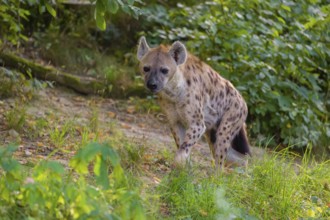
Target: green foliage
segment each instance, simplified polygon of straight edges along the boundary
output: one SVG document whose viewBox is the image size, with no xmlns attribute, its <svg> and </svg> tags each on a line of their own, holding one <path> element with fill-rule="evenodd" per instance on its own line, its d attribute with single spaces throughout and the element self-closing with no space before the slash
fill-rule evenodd
<svg viewBox="0 0 330 220">
<path fill-rule="evenodd" d="M 29 11 L 22 8 L 22 5 L 26 4 L 26 3 L 19 0 L 1 0 L 0 3 L 0 36 L 4 37 L 0 40 L 0 46 L 4 43 L 3 40 L 11 42 L 13 44 L 17 44 L 21 39 L 23 40 L 27 40 L 26 35 L 25 37 L 22 33 L 23 25 L 21 21 L 22 20 L 27 20 L 29 15 L 30 15 Z"/>
<path fill-rule="evenodd" d="M 117 13 L 118 9 L 120 8 L 126 13 L 130 15 L 133 15 L 136 19 L 139 14 L 140 14 L 140 10 L 138 7 L 134 6 L 135 0 L 96 0 L 95 12 L 95 18 L 96 24 L 101 30 L 105 30 L 106 28 L 106 15 L 110 14 L 114 14 Z"/>
<path fill-rule="evenodd" d="M 72 170 L 67 170 L 60 163 L 53 161 L 42 161 L 29 172 L 24 172 L 25 167 L 21 166 L 16 160 L 12 159 L 12 155 L 16 148 L 12 146 L 4 147 L 0 147 L 0 163 L 2 171 L 0 181 L 0 192 L 1 216 L 5 219 L 140 219 L 145 219 L 145 214 L 142 206 L 140 197 L 128 187 L 125 174 L 119 163 L 119 157 L 111 147 L 107 145 L 95 143 L 92 143 L 81 149 L 71 161 Z M 88 168 L 93 161 L 94 166 L 93 173 L 96 177 L 96 184 L 91 184 L 86 176 L 89 172 Z M 109 167 L 111 167 L 111 174 L 108 175 Z"/>
<path fill-rule="evenodd" d="M 35 8 L 38 8 L 38 12 L 41 14 L 47 11 L 51 16 L 56 17 L 57 13 L 50 0 L 42 0 L 38 1 L 32 0 L 27 1 L 15 0 L 0 0 L 0 35 L 4 37 L 0 41 L 0 46 L 7 41 L 14 45 L 19 44 L 21 40 L 27 41 L 28 39 L 24 32 L 24 22 L 28 21 L 30 17 L 35 17 L 34 13 L 36 12 Z M 95 3 L 94 17 L 97 25 L 101 30 L 106 30 L 106 18 L 111 14 L 116 14 L 119 8 L 124 12 L 137 18 L 140 13 L 140 9 L 133 4 L 140 1 L 130 0 L 91 0 L 91 3 Z M 60 6 L 60 3 L 57 4 Z"/>
<path fill-rule="evenodd" d="M 0 41 L 0 46 L 7 41 L 14 45 L 20 44 L 20 40 L 26 41 L 28 40 L 27 36 L 23 33 L 24 27 L 24 22 L 28 21 L 31 14 L 29 7 L 37 5 L 39 9 L 40 14 L 47 10 L 53 17 L 56 17 L 56 13 L 55 9 L 51 5 L 50 0 L 41 0 L 40 3 L 34 0 L 25 1 L 17 0 L 0 0 L 0 36 L 4 37 Z"/>
<path fill-rule="evenodd" d="M 316 147 L 328 146 L 330 138 L 329 114 L 330 110 L 330 80 L 329 63 L 330 51 L 329 47 L 330 39 L 329 35 L 330 23 L 330 6 L 324 1 L 264 1 L 254 0 L 242 1 L 215 1 L 196 4 L 192 6 L 188 6 L 178 3 L 176 8 L 167 8 L 157 5 L 145 9 L 145 18 L 149 21 L 144 23 L 144 28 L 151 37 L 151 41 L 155 43 L 161 39 L 169 41 L 178 40 L 184 41 L 192 52 L 206 61 L 240 90 L 249 105 L 249 124 L 252 135 L 259 138 L 275 136 L 273 147 L 282 142 L 283 145 L 294 144 L 298 147 L 306 146 L 311 143 Z"/>
<path fill-rule="evenodd" d="M 8 69 L 1 67 L 0 68 L 0 98 L 7 98 L 16 96 L 20 98 L 22 101 L 26 101 L 30 100 L 34 97 L 36 89 L 37 90 L 43 88 L 51 84 L 42 82 L 36 79 L 28 79 L 21 73 Z"/>
</svg>

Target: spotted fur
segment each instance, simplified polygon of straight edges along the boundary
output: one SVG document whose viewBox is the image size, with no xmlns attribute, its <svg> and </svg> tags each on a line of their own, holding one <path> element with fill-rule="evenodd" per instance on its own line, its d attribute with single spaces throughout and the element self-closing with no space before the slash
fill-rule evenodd
<svg viewBox="0 0 330 220">
<path fill-rule="evenodd" d="M 208 140 L 211 151 L 217 166 L 222 168 L 229 148 L 231 147 L 243 154 L 250 154 L 250 151 L 244 125 L 248 112 L 247 106 L 243 98 L 240 94 L 230 82 L 222 77 L 208 65 L 196 57 L 187 52 L 185 47 L 182 43 L 178 42 L 173 43 L 170 47 L 161 45 L 154 48 L 149 47 L 144 37 L 139 40 L 138 57 L 140 61 L 140 70 L 144 77 L 146 87 L 153 92 L 158 94 L 160 106 L 167 116 L 174 139 L 178 148 L 175 158 L 176 163 L 181 164 L 185 163 L 189 156 L 192 148 L 201 137 L 205 134 Z"/>
</svg>

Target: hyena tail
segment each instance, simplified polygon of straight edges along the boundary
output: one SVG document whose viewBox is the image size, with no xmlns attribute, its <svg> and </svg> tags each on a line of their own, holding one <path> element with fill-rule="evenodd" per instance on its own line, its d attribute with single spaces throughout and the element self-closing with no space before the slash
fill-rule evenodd
<svg viewBox="0 0 330 220">
<path fill-rule="evenodd" d="M 240 130 L 238 134 L 236 135 L 231 144 L 233 149 L 244 155 L 249 155 L 251 156 L 250 146 L 249 145 L 247 135 L 245 130 L 245 126 L 243 126 Z"/>
</svg>

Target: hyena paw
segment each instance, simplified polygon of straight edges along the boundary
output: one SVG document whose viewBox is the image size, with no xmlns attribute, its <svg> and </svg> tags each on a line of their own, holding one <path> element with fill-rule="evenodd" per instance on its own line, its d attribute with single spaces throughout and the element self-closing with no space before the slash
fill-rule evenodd
<svg viewBox="0 0 330 220">
<path fill-rule="evenodd" d="M 178 166 L 182 167 L 186 165 L 189 161 L 188 162 L 189 158 L 189 154 L 185 152 L 187 151 L 184 150 L 178 150 L 175 157 L 175 165 Z"/>
</svg>

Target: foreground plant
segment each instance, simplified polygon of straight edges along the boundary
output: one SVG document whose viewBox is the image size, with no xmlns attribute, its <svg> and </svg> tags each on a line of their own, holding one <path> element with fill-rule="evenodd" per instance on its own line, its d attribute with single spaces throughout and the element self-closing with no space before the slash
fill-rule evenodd
<svg viewBox="0 0 330 220">
<path fill-rule="evenodd" d="M 120 159 L 117 154 L 110 146 L 105 144 L 92 143 L 78 151 L 70 162 L 70 169 L 66 169 L 60 163 L 53 161 L 42 161 L 30 170 L 20 165 L 12 156 L 17 147 L 12 146 L 4 147 L 0 147 L 0 162 L 2 178 L 0 180 L 0 215 L 5 219 L 118 219 L 145 219 L 145 215 L 139 195 L 131 188 L 130 188 L 124 171 L 120 165 Z M 94 185 L 87 174 L 93 174 L 96 180 Z M 95 166 L 90 171 L 91 163 Z M 110 175 L 107 174 L 111 170 Z"/>
</svg>

